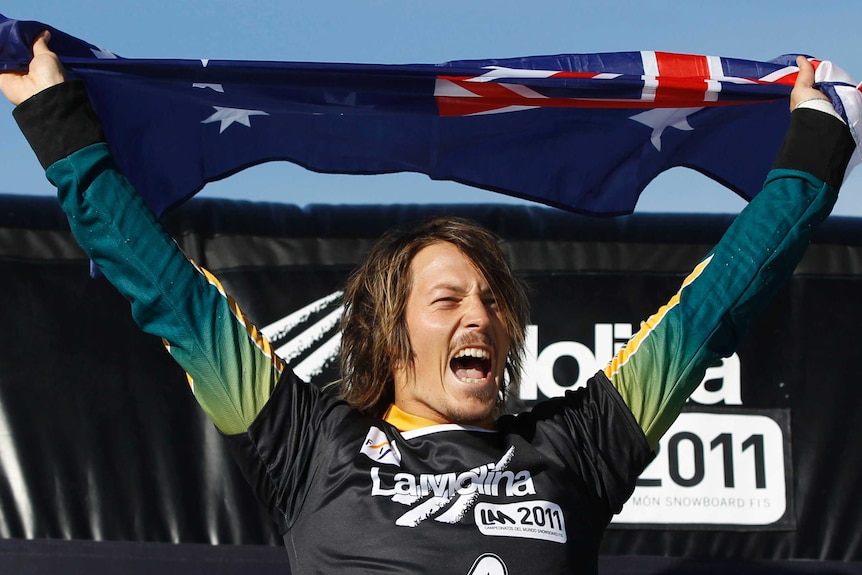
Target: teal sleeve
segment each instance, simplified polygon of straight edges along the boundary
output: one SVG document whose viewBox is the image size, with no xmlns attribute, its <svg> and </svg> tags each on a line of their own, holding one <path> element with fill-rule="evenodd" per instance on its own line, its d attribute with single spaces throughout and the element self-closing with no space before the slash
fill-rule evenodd
<svg viewBox="0 0 862 575">
<path fill-rule="evenodd" d="M 58 190 L 59 200 L 77 240 L 106 277 L 130 303 L 134 319 L 144 331 L 162 338 L 168 351 L 187 373 L 194 395 L 204 410 L 222 432 L 232 434 L 244 432 L 269 398 L 284 367 L 266 339 L 248 320 L 214 277 L 188 260 L 115 165 L 106 144 L 95 142 L 51 164 L 45 173 Z"/>
<path fill-rule="evenodd" d="M 820 112 L 807 110 L 793 113 L 790 131 L 762 190 L 737 217 L 718 244 L 696 267 L 669 301 L 642 324 L 640 329 L 604 370 L 631 410 L 653 448 L 677 417 L 687 399 L 700 383 L 708 367 L 718 359 L 732 354 L 743 334 L 774 293 L 792 274 L 820 223 L 828 216 L 837 197 L 837 189 L 855 145 L 846 127 L 840 121 Z"/>
<path fill-rule="evenodd" d="M 719 358 L 730 355 L 753 319 L 777 289 L 789 278 L 808 244 L 811 233 L 828 214 L 836 198 L 836 190 L 808 174 L 784 170 L 770 172 L 768 184 L 737 218 L 719 243 L 684 281 L 682 287 L 667 303 L 643 323 L 639 331 L 611 362 L 605 372 L 631 409 L 653 448 L 678 415 L 690 394 L 697 388 L 710 364 Z"/>
</svg>

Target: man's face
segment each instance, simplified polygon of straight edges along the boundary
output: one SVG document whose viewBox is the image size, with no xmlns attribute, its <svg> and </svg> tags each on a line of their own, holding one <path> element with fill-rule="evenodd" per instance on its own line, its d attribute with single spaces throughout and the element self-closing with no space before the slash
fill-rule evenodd
<svg viewBox="0 0 862 575">
<path fill-rule="evenodd" d="M 492 416 L 503 377 L 509 344 L 505 321 L 486 280 L 469 259 L 453 244 L 442 242 L 425 247 L 418 252 L 411 263 L 412 285 L 406 308 L 406 323 L 414 358 L 413 366 L 399 364 L 395 369 L 395 404 L 408 413 L 443 423 L 478 424 Z"/>
</svg>

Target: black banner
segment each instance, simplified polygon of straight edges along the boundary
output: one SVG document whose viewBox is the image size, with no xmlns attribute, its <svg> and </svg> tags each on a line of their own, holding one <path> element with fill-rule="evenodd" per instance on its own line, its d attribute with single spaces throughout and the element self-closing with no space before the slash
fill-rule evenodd
<svg viewBox="0 0 862 575">
<path fill-rule="evenodd" d="M 156 339 L 142 334 L 129 318 L 128 306 L 104 279 L 90 279 L 88 262 L 75 246 L 52 200 L 0 196 L 0 320 L 4 326 L 0 355 L 0 538 L 278 545 L 282 542 L 226 453 L 221 437 L 197 409 L 183 375 Z M 611 525 L 603 553 L 752 560 L 803 559 L 862 561 L 862 522 L 854 488 L 862 483 L 862 460 L 856 439 L 862 435 L 862 388 L 855 383 L 856 327 L 862 317 L 862 236 L 859 221 L 830 218 L 792 280 L 763 313 L 735 355 L 713 366 L 683 415 L 663 439 L 656 461 L 646 470 L 631 501 Z M 170 216 L 168 224 L 187 254 L 216 274 L 302 376 L 320 384 L 335 379 L 340 286 L 383 230 L 442 213 L 472 217 L 504 236 L 515 268 L 531 285 L 532 312 L 522 399 L 524 406 L 578 385 L 604 364 L 650 314 L 677 290 L 682 279 L 717 240 L 732 218 L 728 216 L 639 215 L 608 220 L 590 219 L 543 208 L 439 206 L 316 207 L 305 210 L 278 205 L 196 200 Z"/>
</svg>

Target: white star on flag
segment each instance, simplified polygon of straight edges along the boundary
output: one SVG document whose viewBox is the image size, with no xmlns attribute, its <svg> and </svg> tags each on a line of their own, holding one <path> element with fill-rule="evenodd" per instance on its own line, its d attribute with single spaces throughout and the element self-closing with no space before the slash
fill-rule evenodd
<svg viewBox="0 0 862 575">
<path fill-rule="evenodd" d="M 693 129 L 688 122 L 688 117 L 703 108 L 656 108 L 636 115 L 629 118 L 654 129 L 650 139 L 657 151 L 661 151 L 661 137 L 665 128 L 672 127 L 684 131 L 692 131 Z"/>
<path fill-rule="evenodd" d="M 97 59 L 117 59 L 116 55 L 109 51 L 101 48 L 95 49 L 91 48 L 91 51 Z"/>
<path fill-rule="evenodd" d="M 222 133 L 227 128 L 234 123 L 238 123 L 251 128 L 250 117 L 260 115 L 268 116 L 269 114 L 263 111 L 257 110 L 251 110 L 213 106 L 216 112 L 200 123 L 207 123 L 220 122 L 220 128 L 219 133 Z"/>
<path fill-rule="evenodd" d="M 212 83 L 193 83 L 192 86 L 193 88 L 208 89 L 221 93 L 225 93 L 222 84 Z"/>
</svg>

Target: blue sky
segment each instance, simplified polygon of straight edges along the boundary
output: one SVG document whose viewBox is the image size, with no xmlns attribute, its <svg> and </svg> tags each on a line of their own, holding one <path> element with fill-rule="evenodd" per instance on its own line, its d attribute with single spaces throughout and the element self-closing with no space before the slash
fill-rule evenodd
<svg viewBox="0 0 862 575">
<path fill-rule="evenodd" d="M 153 58 L 191 58 L 394 63 L 434 63 L 457 59 L 510 57 L 544 54 L 639 50 L 661 50 L 766 60 L 785 53 L 805 53 L 834 62 L 862 81 L 862 43 L 858 39 L 862 3 L 858 0 L 836 0 L 824 5 L 809 1 L 735 0 L 700 2 L 692 0 L 617 0 L 591 1 L 537 0 L 530 2 L 472 0 L 421 2 L 410 0 L 258 0 L 249 3 L 224 0 L 154 0 L 133 3 L 97 0 L 5 0 L 0 10 L 7 18 L 42 21 L 124 57 Z M 320 175 L 283 162 L 259 166 L 207 186 L 202 195 L 297 203 L 355 203 L 512 202 L 517 200 L 451 183 L 433 181 L 422 175 L 350 176 Z M 675 168 L 656 179 L 641 196 L 637 211 L 736 212 L 745 204 L 733 193 L 696 173 Z M 0 102 L 0 193 L 51 195 L 53 191 L 11 118 L 11 104 Z M 862 169 L 857 169 L 847 182 L 834 213 L 862 217 Z"/>
</svg>

